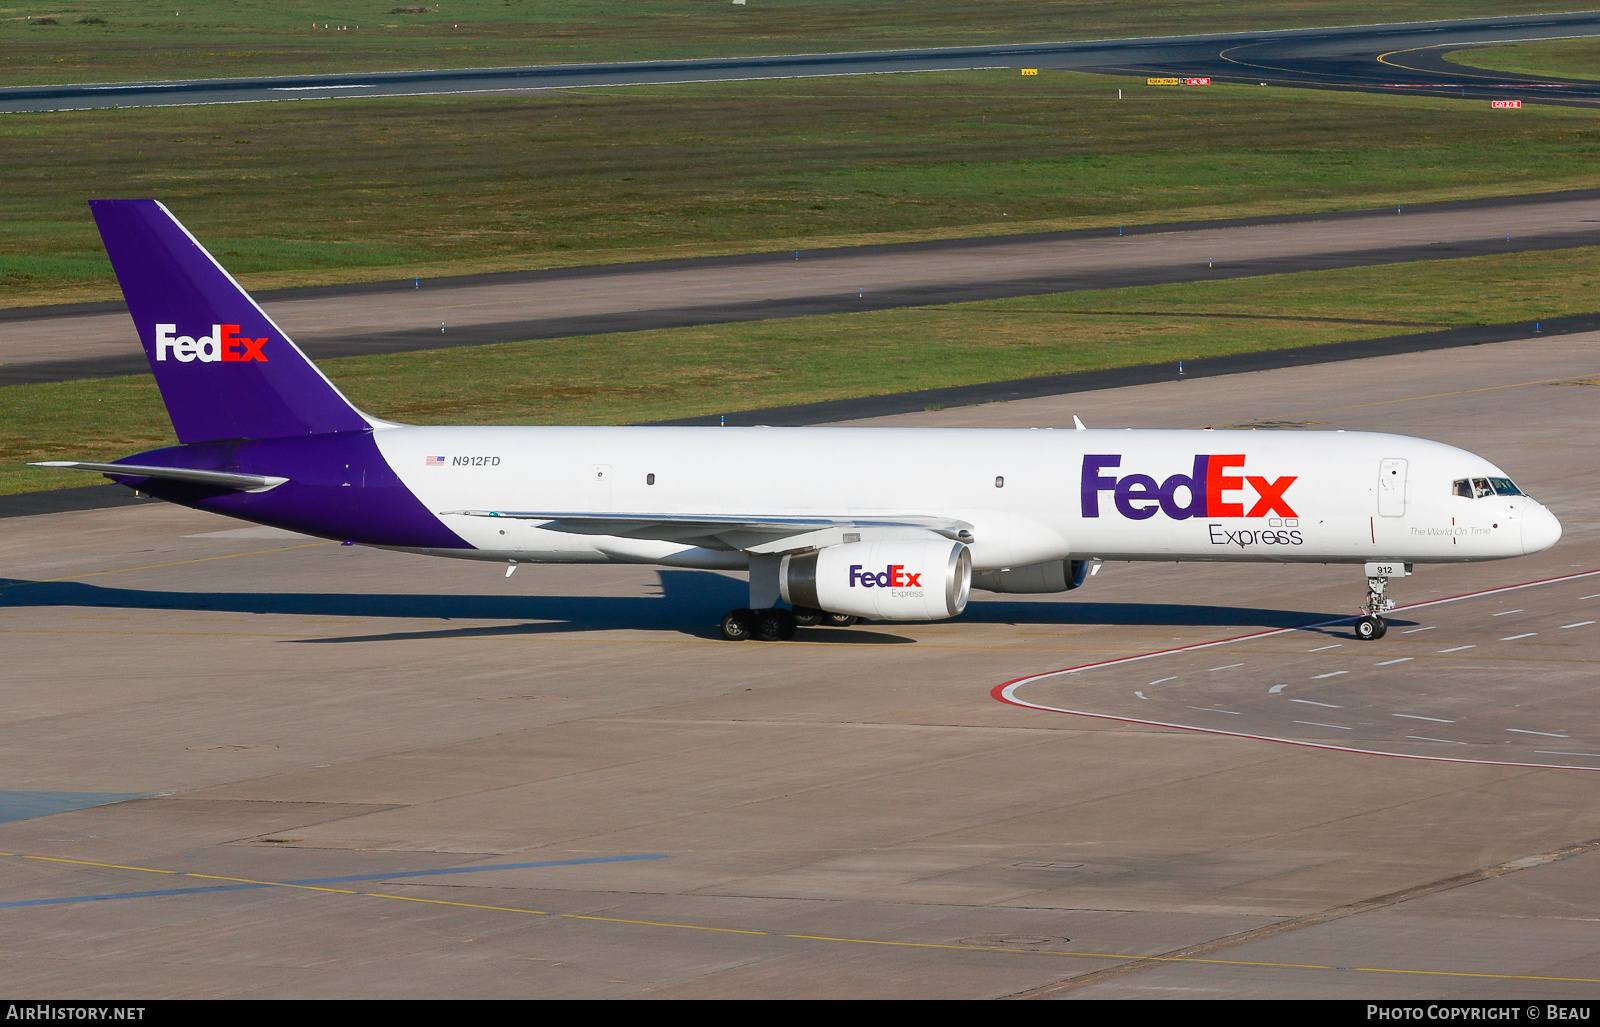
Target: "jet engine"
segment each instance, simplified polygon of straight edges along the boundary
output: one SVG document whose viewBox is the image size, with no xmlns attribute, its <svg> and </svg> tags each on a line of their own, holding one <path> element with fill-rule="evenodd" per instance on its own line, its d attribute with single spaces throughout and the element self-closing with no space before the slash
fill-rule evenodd
<svg viewBox="0 0 1600 1027">
<path fill-rule="evenodd" d="M 1052 561 L 1020 567 L 976 572 L 972 576 L 972 587 L 990 592 L 1018 594 L 1041 593 L 1056 593 L 1075 589 L 1083 584 L 1092 563 L 1087 560 L 1069 560 L 1065 561 Z"/>
<path fill-rule="evenodd" d="M 853 542 L 812 552 L 785 556 L 780 565 L 779 585 L 782 598 L 794 607 L 809 607 L 835 613 L 890 620 L 935 620 L 959 615 L 967 604 L 972 578 L 970 554 L 965 544 L 944 539 Z"/>
</svg>

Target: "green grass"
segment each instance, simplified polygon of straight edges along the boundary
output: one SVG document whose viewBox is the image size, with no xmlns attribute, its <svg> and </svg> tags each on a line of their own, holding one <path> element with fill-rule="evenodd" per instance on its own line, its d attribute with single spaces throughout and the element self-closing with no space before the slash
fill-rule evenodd
<svg viewBox="0 0 1600 1027">
<path fill-rule="evenodd" d="M 18 84 L 477 66 L 828 51 L 1169 34 L 1360 23 L 1374 16 L 1359 6 L 1333 0 L 1158 0 L 1100 3 L 1063 0 L 754 0 L 742 7 L 720 0 L 351 0 L 242 0 L 169 3 L 165 0 L 79 0 L 52 8 L 0 6 L 0 82 Z M 1537 12 L 1548 6 L 1527 0 L 1398 0 L 1385 6 L 1381 17 L 1395 21 Z M 395 7 L 428 7 L 427 14 L 391 14 Z"/>
<path fill-rule="evenodd" d="M 1445 55 L 1446 60 L 1469 67 L 1558 78 L 1600 79 L 1600 37 L 1503 45 L 1457 51 Z"/>
<path fill-rule="evenodd" d="M 943 306 L 505 344 L 325 361 L 322 367 L 356 403 L 374 414 L 411 423 L 622 423 L 1277 348 L 1590 311 L 1600 284 L 1600 247 L 1197 283 L 1082 292 Z M 150 376 L 0 388 L 0 493 L 73 486 L 100 480 L 91 476 L 21 466 L 28 459 L 108 459 L 173 442 L 161 402 Z"/>
<path fill-rule="evenodd" d="M 1222 85 L 1180 90 L 1064 71 L 1029 77 L 991 71 L 576 91 L 524 97 L 330 101 L 78 112 L 0 117 L 7 187 L 0 191 L 0 306 L 113 297 L 116 290 L 83 202 L 93 196 L 153 196 L 161 199 L 252 288 L 688 255 L 1389 204 L 1600 185 L 1600 118 L 1591 110 L 1538 106 L 1509 119 L 1474 101 Z"/>
</svg>

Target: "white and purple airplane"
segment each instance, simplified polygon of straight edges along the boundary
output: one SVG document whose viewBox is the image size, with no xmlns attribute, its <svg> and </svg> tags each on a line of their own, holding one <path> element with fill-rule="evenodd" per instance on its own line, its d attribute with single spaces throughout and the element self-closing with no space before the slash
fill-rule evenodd
<svg viewBox="0 0 1600 1027">
<path fill-rule="evenodd" d="M 749 605 L 722 617 L 724 639 L 786 640 L 798 625 L 847 625 L 859 618 L 918 621 L 958 616 L 973 588 L 1002 593 L 1052 593 L 1078 588 L 1103 560 L 1333 563 L 1363 565 L 1369 592 L 1354 630 L 1362 640 L 1383 637 L 1387 582 L 1417 564 L 1492 560 L 1545 551 L 1562 535 L 1559 520 L 1489 461 L 1455 447 L 1411 437 L 1357 432 L 1035 429 L 406 426 L 373 417 L 354 407 L 165 207 L 152 200 L 102 200 L 90 204 L 180 444 L 105 463 L 50 461 L 38 466 L 84 469 L 165 501 L 329 539 L 412 553 L 509 564 L 535 563 L 621 563 L 749 571 Z"/>
</svg>

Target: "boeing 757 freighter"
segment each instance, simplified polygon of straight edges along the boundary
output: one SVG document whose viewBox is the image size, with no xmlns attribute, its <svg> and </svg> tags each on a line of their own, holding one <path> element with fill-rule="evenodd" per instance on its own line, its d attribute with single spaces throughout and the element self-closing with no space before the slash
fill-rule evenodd
<svg viewBox="0 0 1600 1027">
<path fill-rule="evenodd" d="M 411 427 L 372 417 L 353 406 L 164 206 L 152 200 L 104 200 L 90 203 L 180 444 L 104 463 L 52 461 L 40 466 L 86 469 L 165 501 L 334 540 L 434 556 L 515 564 L 618 563 L 749 571 L 749 606 L 722 617 L 724 639 L 786 640 L 799 624 L 845 625 L 859 618 L 918 621 L 958 616 L 974 588 L 1003 594 L 1075 590 L 1105 560 L 1336 563 L 1363 567 L 1369 589 L 1354 630 L 1364 640 L 1384 636 L 1388 579 L 1408 574 L 1413 564 L 1503 559 L 1546 550 L 1562 535 L 1559 521 L 1492 463 L 1461 449 L 1407 436 L 1339 431 L 993 430 L 911 428 Z"/>
</svg>

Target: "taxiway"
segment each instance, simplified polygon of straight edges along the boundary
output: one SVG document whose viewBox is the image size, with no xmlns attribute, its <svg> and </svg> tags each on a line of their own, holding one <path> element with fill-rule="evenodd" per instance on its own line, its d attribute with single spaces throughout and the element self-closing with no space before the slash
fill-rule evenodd
<svg viewBox="0 0 1600 1027">
<path fill-rule="evenodd" d="M 1600 11 L 1178 36 L 729 58 L 213 79 L 19 86 L 0 89 L 0 114 L 139 106 L 162 106 L 455 94 L 525 92 L 530 90 L 1024 67 L 1061 68 L 1124 74 L 1185 75 L 1303 87 L 1379 91 L 1432 90 L 1462 95 L 1590 105 L 1600 100 L 1600 82 L 1560 80 L 1460 68 L 1437 59 L 1440 51 L 1473 46 L 1600 34 Z"/>
</svg>

